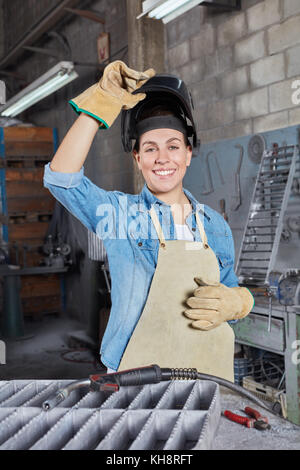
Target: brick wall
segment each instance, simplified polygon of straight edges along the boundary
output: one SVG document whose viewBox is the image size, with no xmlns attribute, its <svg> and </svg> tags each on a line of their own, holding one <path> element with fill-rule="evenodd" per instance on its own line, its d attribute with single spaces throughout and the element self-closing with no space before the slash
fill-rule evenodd
<svg viewBox="0 0 300 470">
<path fill-rule="evenodd" d="M 168 70 L 177 74 L 185 80 L 191 89 L 196 109 L 195 113 L 202 141 L 207 142 L 267 131 L 300 123 L 300 108 L 292 102 L 292 83 L 300 77 L 300 0 L 242 0 L 242 11 L 222 13 L 199 6 L 167 25 Z"/>
</svg>

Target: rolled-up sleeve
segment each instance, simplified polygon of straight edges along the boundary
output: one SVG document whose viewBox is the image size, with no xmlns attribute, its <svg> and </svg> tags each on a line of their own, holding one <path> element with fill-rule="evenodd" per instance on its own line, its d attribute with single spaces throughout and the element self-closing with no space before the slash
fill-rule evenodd
<svg viewBox="0 0 300 470">
<path fill-rule="evenodd" d="M 229 247 L 227 255 L 228 263 L 224 268 L 222 271 L 222 277 L 221 282 L 227 286 L 228 287 L 236 287 L 240 284 L 238 284 L 238 279 L 235 273 L 234 267 L 235 261 L 235 255 L 234 240 L 232 234 L 232 232 L 228 223 L 223 219 L 225 225 L 225 229 L 228 235 L 229 239 Z"/>
<path fill-rule="evenodd" d="M 225 225 L 227 233 L 229 234 L 229 246 L 228 257 L 230 261 L 229 265 L 224 268 L 223 271 L 223 275 L 221 281 L 222 283 L 228 287 L 238 287 L 239 285 L 238 281 L 238 277 L 236 276 L 234 268 L 235 260 L 235 255 L 234 240 L 232 234 L 232 232 L 228 223 L 224 220 Z M 231 320 L 227 322 L 232 325 L 238 322 L 238 320 Z"/>
<path fill-rule="evenodd" d="M 83 166 L 79 172 L 72 173 L 68 173 L 56 172 L 52 170 L 49 163 L 45 165 L 44 172 L 44 186 L 50 189 L 51 185 L 62 187 L 67 189 L 78 186 L 81 182 L 84 176 L 84 168 Z"/>
<path fill-rule="evenodd" d="M 113 191 L 107 191 L 97 186 L 88 178 L 84 174 L 83 166 L 79 172 L 71 173 L 65 173 L 53 171 L 50 167 L 50 162 L 45 166 L 44 173 L 44 185 L 51 193 L 65 208 L 85 225 L 90 230 L 96 233 L 102 238 L 111 237 L 115 229 L 116 207 L 116 197 Z"/>
<path fill-rule="evenodd" d="M 228 287 L 236 287 L 240 284 L 238 284 L 238 279 L 235 273 L 234 268 L 233 266 L 228 266 L 223 269 L 223 275 L 221 280 L 222 281 L 220 282 Z"/>
</svg>

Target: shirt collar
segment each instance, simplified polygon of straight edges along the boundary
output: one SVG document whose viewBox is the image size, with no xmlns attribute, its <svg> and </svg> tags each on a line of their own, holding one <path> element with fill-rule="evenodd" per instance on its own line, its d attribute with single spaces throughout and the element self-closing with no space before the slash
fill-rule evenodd
<svg viewBox="0 0 300 470">
<path fill-rule="evenodd" d="M 146 207 L 149 211 L 154 203 L 155 204 L 161 206 L 170 207 L 169 204 L 162 201 L 155 196 L 153 194 L 148 188 L 145 183 L 144 186 L 139 196 L 141 207 L 146 205 Z M 192 206 L 192 213 L 199 212 L 203 215 L 209 220 L 211 219 L 207 213 L 207 208 L 204 204 L 200 204 L 189 191 L 184 188 L 183 187 L 183 191 L 190 201 Z"/>
</svg>

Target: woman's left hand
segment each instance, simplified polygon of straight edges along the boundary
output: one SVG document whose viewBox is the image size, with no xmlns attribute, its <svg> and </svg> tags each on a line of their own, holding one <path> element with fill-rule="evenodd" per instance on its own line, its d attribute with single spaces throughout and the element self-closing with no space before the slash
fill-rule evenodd
<svg viewBox="0 0 300 470">
<path fill-rule="evenodd" d="M 242 318 L 249 314 L 253 306 L 253 299 L 252 295 L 248 289 L 241 287 L 228 287 L 221 283 L 215 283 L 212 285 L 196 277 L 195 279 L 199 286 L 194 292 L 194 296 L 187 299 L 186 303 L 190 308 L 184 311 L 184 315 L 188 318 L 194 320 L 191 325 L 194 328 L 207 331 L 212 329 L 227 321 Z"/>
</svg>

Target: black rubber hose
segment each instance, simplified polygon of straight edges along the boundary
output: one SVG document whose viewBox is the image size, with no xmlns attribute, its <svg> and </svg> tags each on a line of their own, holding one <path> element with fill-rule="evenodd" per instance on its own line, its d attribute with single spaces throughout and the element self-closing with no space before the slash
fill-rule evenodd
<svg viewBox="0 0 300 470">
<path fill-rule="evenodd" d="M 265 402 L 261 400 L 251 392 L 247 390 L 241 386 L 220 377 L 199 372 L 195 369 L 174 369 L 162 368 L 161 371 L 162 376 L 162 380 L 186 380 L 188 379 L 193 380 L 197 379 L 202 380 L 207 380 L 215 382 L 222 386 L 226 387 L 252 401 L 259 406 L 276 416 L 281 418 L 281 416 L 268 406 Z"/>
<path fill-rule="evenodd" d="M 197 378 L 201 380 L 208 380 L 213 381 L 239 394 L 252 401 L 259 406 L 277 417 L 285 419 L 269 407 L 261 400 L 252 393 L 246 389 L 236 384 L 219 377 L 207 374 L 197 372 Z"/>
</svg>

